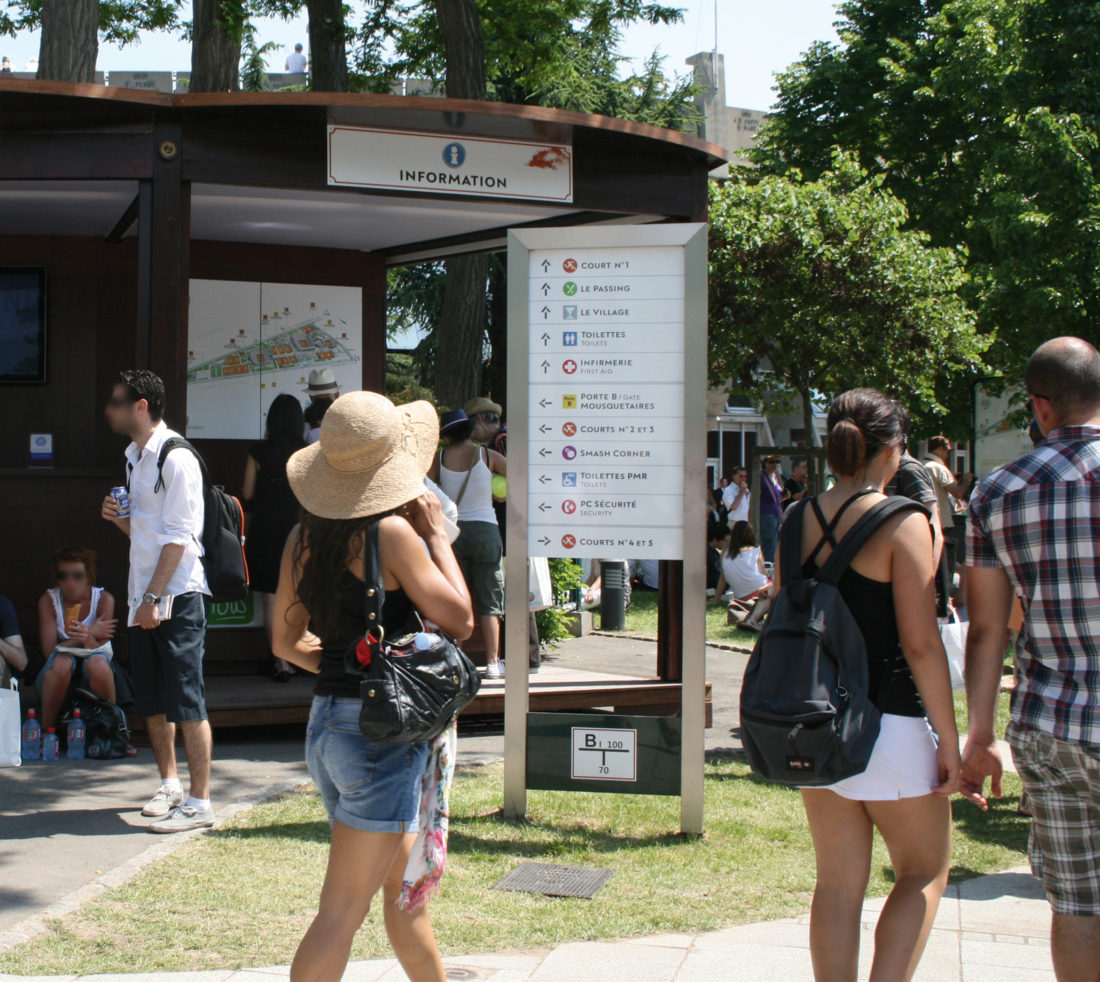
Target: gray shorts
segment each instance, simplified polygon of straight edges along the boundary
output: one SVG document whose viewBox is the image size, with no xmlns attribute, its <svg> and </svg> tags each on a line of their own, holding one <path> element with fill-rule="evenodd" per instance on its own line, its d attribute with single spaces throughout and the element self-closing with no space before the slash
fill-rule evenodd
<svg viewBox="0 0 1100 982">
<path fill-rule="evenodd" d="M 475 613 L 482 616 L 503 616 L 505 593 L 502 561 L 503 551 L 499 527 L 495 523 L 459 521 L 460 534 L 452 547 L 467 584 L 474 596 Z"/>
</svg>

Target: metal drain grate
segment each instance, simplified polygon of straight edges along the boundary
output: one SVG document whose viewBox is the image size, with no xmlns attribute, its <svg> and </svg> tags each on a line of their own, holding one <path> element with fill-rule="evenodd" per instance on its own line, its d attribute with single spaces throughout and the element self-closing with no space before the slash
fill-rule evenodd
<svg viewBox="0 0 1100 982">
<path fill-rule="evenodd" d="M 537 893 L 559 897 L 575 897 L 591 899 L 613 874 L 613 870 L 586 867 L 527 862 L 517 866 L 494 885 L 493 889 Z"/>
</svg>

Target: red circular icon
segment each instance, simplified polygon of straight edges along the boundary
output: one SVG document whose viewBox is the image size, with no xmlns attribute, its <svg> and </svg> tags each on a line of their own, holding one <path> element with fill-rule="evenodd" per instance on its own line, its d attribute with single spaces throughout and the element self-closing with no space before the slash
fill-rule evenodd
<svg viewBox="0 0 1100 982">
<path fill-rule="evenodd" d="M 565 514 L 571 515 L 575 513 L 577 509 L 576 501 L 566 499 L 562 504 L 562 509 Z"/>
<path fill-rule="evenodd" d="M 562 427 L 562 433 L 567 437 L 571 437 L 577 434 L 577 427 L 575 423 L 571 422 L 565 422 Z"/>
<path fill-rule="evenodd" d="M 572 374 L 576 372 L 578 367 L 576 362 L 572 359 L 568 359 L 563 362 L 563 371 L 567 374 Z"/>
<path fill-rule="evenodd" d="M 570 534 L 563 535 L 561 540 L 562 546 L 566 549 L 573 549 L 576 545 L 576 540 L 574 536 Z"/>
<path fill-rule="evenodd" d="M 568 273 L 574 273 L 578 268 L 578 264 L 576 260 L 568 257 L 563 263 L 563 270 Z"/>
</svg>

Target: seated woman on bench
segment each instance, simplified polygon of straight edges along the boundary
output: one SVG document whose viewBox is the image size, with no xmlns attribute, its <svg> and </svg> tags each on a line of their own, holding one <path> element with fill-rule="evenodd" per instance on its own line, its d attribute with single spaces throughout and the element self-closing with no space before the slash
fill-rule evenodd
<svg viewBox="0 0 1100 982">
<path fill-rule="evenodd" d="M 771 603 L 772 581 L 766 574 L 762 552 L 757 543 L 755 531 L 752 525 L 745 521 L 738 521 L 733 526 L 728 545 L 722 559 L 722 572 L 715 591 L 715 600 L 729 599 L 730 612 L 740 618 L 740 627 L 748 630 L 759 631 Z"/>
<path fill-rule="evenodd" d="M 69 545 L 57 551 L 51 559 L 57 586 L 47 590 L 39 599 L 39 635 L 42 651 L 48 660 L 36 679 L 42 705 L 41 724 L 44 730 L 54 725 L 75 678 L 79 687 L 87 688 L 103 699 L 115 702 L 115 684 L 111 661 L 113 654 L 110 642 L 118 623 L 114 617 L 115 601 L 111 594 L 95 584 L 95 552 Z"/>
</svg>

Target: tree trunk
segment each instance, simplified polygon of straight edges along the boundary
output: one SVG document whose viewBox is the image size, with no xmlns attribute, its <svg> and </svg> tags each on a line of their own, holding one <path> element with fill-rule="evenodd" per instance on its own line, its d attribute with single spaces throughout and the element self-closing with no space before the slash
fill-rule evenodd
<svg viewBox="0 0 1100 982">
<path fill-rule="evenodd" d="M 192 63 L 189 92 L 215 92 L 236 91 L 238 87 L 241 40 L 238 29 L 224 19 L 223 0 L 193 0 Z"/>
<path fill-rule="evenodd" d="M 348 84 L 345 21 L 343 0 L 308 0 L 310 56 L 309 70 L 310 88 L 315 91 L 347 92 Z"/>
<path fill-rule="evenodd" d="M 480 393 L 484 335 L 486 323 L 486 294 L 488 257 L 483 255 L 458 256 L 447 261 L 447 277 L 445 285 L 437 353 L 435 393 L 438 404 L 448 408 L 461 408 L 464 402 Z"/>
<path fill-rule="evenodd" d="M 460 407 L 465 400 L 480 393 L 482 350 L 486 321 L 487 256 L 454 257 L 446 262 L 447 279 L 442 309 L 435 394 L 443 406 Z M 445 95 L 451 98 L 485 99 L 487 89 L 483 28 L 475 0 L 434 0 L 445 48 L 446 62 Z"/>
<path fill-rule="evenodd" d="M 485 99 L 487 90 L 484 39 L 481 19 L 475 0 L 434 0 L 445 47 L 446 65 L 445 94 L 451 98 Z"/>
<path fill-rule="evenodd" d="M 808 389 L 803 389 L 799 391 L 802 403 L 803 424 L 805 436 L 805 445 L 807 449 L 812 448 L 815 444 L 816 434 L 814 426 L 814 415 L 811 394 Z"/>
<path fill-rule="evenodd" d="M 41 37 L 37 78 L 69 82 L 93 83 L 95 79 L 95 67 L 98 48 L 99 0 L 43 0 L 41 12 Z"/>
</svg>

